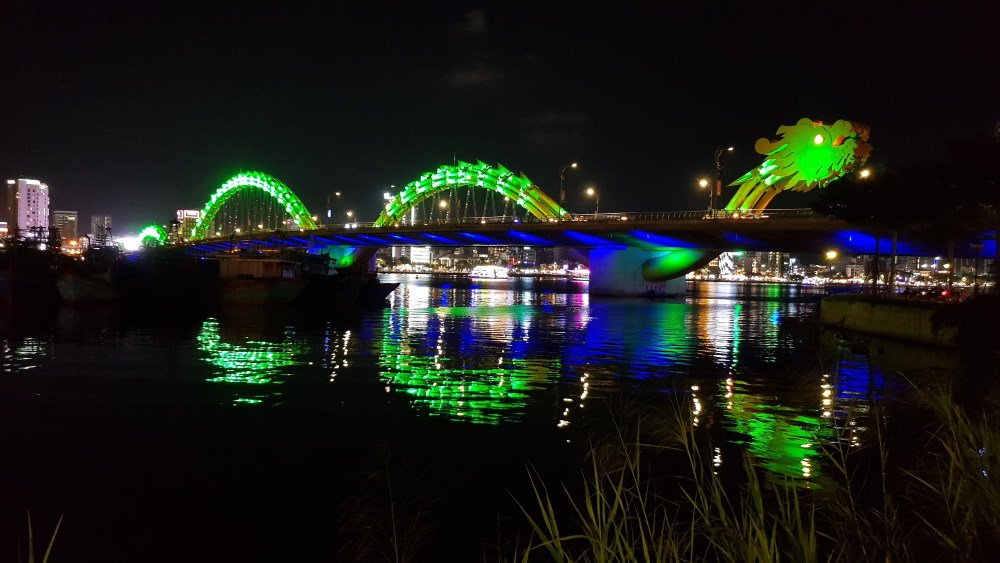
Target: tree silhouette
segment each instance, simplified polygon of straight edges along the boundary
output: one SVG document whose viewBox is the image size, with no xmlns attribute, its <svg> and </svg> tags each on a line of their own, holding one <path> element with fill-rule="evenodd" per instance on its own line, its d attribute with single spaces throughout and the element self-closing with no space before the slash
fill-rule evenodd
<svg viewBox="0 0 1000 563">
<path fill-rule="evenodd" d="M 857 227 L 871 231 L 875 235 L 876 243 L 873 265 L 873 287 L 877 287 L 880 242 L 883 235 L 890 234 L 892 238 L 892 258 L 890 262 L 889 289 L 891 293 L 894 282 L 898 235 L 900 231 L 912 228 L 931 219 L 925 201 L 940 188 L 939 182 L 943 175 L 938 168 L 906 168 L 874 174 L 866 179 L 854 174 L 823 192 L 811 206 L 817 212 L 843 220 Z"/>
<path fill-rule="evenodd" d="M 958 200 L 965 211 L 964 220 L 970 230 L 976 232 L 992 231 L 991 237 L 995 240 L 1000 232 L 1000 139 L 984 136 L 955 146 L 951 153 L 951 172 L 954 177 Z M 1000 292 L 1000 284 L 996 283 L 1000 278 L 1000 245 L 998 243 L 994 257 L 993 268 L 994 292 Z"/>
</svg>

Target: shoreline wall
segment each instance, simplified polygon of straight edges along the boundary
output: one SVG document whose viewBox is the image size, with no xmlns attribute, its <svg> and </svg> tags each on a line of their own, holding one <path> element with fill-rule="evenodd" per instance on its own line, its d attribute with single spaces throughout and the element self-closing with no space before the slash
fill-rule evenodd
<svg viewBox="0 0 1000 563">
<path fill-rule="evenodd" d="M 909 301 L 877 298 L 865 296 L 843 295 L 825 296 L 820 303 L 820 322 L 826 325 L 840 326 L 846 329 L 899 339 L 943 346 L 956 346 L 957 328 L 952 326 L 941 326 L 936 329 L 931 320 L 932 315 L 943 305 L 935 302 Z"/>
</svg>

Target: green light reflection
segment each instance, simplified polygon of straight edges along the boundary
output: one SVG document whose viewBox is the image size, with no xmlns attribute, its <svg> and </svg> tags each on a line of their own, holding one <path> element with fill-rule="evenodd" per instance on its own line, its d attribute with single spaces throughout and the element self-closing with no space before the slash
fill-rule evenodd
<svg viewBox="0 0 1000 563">
<path fill-rule="evenodd" d="M 772 476 L 781 476 L 796 481 L 806 481 L 811 486 L 825 486 L 828 480 L 820 472 L 822 454 L 820 444 L 834 442 L 837 438 L 836 430 L 822 418 L 802 415 L 803 409 L 770 404 L 764 396 L 738 392 L 747 385 L 731 378 L 720 384 L 720 389 L 725 395 L 725 407 L 724 426 L 747 437 L 734 442 L 745 445 L 755 462 L 769 471 Z"/>
<path fill-rule="evenodd" d="M 307 363 L 299 359 L 309 352 L 308 346 L 294 335 L 293 331 L 286 329 L 281 342 L 269 342 L 247 338 L 240 344 L 224 342 L 220 336 L 219 321 L 210 317 L 203 324 L 197 337 L 198 349 L 208 355 L 203 359 L 217 368 L 207 382 L 261 385 L 274 385 L 283 383 L 280 377 L 289 375 L 286 368 Z M 250 399 L 237 402 L 251 403 Z"/>
<path fill-rule="evenodd" d="M 544 381 L 558 376 L 562 367 L 561 360 L 553 358 L 510 358 L 511 327 L 517 325 L 524 329 L 523 307 L 445 307 L 436 309 L 427 318 L 428 324 L 434 319 L 441 335 L 456 321 L 489 317 L 486 322 L 500 330 L 503 341 L 496 344 L 507 353 L 497 357 L 451 355 L 444 350 L 445 340 L 439 336 L 435 348 L 427 333 L 412 324 L 416 317 L 413 310 L 404 313 L 406 326 L 401 326 L 399 312 L 385 311 L 384 316 L 382 345 L 379 360 L 381 380 L 386 384 L 386 391 L 401 390 L 411 398 L 414 407 L 432 416 L 440 416 L 451 420 L 493 425 L 522 418 L 528 403 L 530 390 L 545 388 Z M 465 336 L 460 331 L 457 346 L 461 349 Z M 482 343 L 484 336 L 475 330 L 478 343 Z M 448 344 L 456 343 L 453 337 Z"/>
</svg>

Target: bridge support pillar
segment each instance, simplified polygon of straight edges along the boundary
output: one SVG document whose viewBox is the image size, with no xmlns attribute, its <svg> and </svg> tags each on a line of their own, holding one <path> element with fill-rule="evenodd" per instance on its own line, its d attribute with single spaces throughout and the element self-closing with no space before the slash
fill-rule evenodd
<svg viewBox="0 0 1000 563">
<path fill-rule="evenodd" d="M 684 296 L 686 289 L 686 282 L 682 274 L 679 278 L 663 281 L 646 281 L 643 276 L 643 263 L 664 253 L 663 251 L 647 250 L 629 247 L 621 249 L 594 249 L 590 251 L 590 270 L 589 293 L 593 295 L 626 296 L 644 296 L 665 297 Z"/>
</svg>

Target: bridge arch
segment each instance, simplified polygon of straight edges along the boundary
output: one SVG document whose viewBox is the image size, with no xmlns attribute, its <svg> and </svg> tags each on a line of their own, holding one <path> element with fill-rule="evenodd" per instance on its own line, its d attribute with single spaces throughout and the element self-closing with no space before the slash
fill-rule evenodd
<svg viewBox="0 0 1000 563">
<path fill-rule="evenodd" d="M 375 228 L 400 224 L 410 210 L 429 198 L 455 188 L 480 188 L 499 193 L 540 221 L 555 221 L 568 213 L 523 174 L 516 174 L 501 165 L 491 166 L 480 161 L 469 163 L 460 161 L 453 165 L 443 165 L 432 171 L 421 174 L 420 178 L 407 184 L 400 192 L 389 199 L 383 211 L 374 223 Z"/>
<path fill-rule="evenodd" d="M 249 190 L 260 190 L 267 194 L 285 209 L 299 229 L 304 230 L 318 228 L 311 215 L 303 203 L 284 183 L 270 175 L 259 171 L 251 171 L 237 174 L 221 185 L 212 195 L 206 203 L 190 235 L 190 240 L 198 240 L 206 238 L 212 223 L 225 203 L 239 193 Z"/>
<path fill-rule="evenodd" d="M 139 232 L 138 237 L 142 246 L 159 246 L 167 243 L 168 237 L 167 231 L 159 225 L 155 224 L 150 224 L 145 227 Z"/>
</svg>

